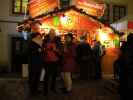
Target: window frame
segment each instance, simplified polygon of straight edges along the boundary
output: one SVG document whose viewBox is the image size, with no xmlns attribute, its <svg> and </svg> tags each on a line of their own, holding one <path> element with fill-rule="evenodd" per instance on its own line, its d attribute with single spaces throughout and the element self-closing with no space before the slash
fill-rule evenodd
<svg viewBox="0 0 133 100">
<path fill-rule="evenodd" d="M 20 0 L 20 11 L 19 12 L 15 12 L 15 3 L 17 0 L 12 0 L 12 14 L 15 14 L 15 15 L 24 15 L 25 13 L 22 11 L 22 7 L 23 7 L 23 0 Z M 27 9 L 27 14 L 28 14 L 28 9 Z M 28 0 L 28 2 L 31 0 Z M 27 8 L 28 8 L 28 7 Z"/>
<path fill-rule="evenodd" d="M 113 5 L 113 22 L 117 21 L 118 20 L 127 15 L 127 7 L 124 5 Z M 117 19 L 117 17 L 118 17 L 118 18 Z"/>
</svg>

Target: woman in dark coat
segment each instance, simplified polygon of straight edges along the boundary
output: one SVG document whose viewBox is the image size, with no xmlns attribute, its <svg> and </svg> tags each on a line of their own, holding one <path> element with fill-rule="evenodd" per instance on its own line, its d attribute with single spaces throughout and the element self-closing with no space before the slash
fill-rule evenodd
<svg viewBox="0 0 133 100">
<path fill-rule="evenodd" d="M 38 33 L 32 33 L 31 36 L 31 41 L 29 43 L 29 48 L 28 46 L 29 50 L 29 85 L 30 93 L 34 95 L 37 91 L 39 82 L 40 80 L 40 76 L 43 65 L 42 50 L 42 39 L 40 34 Z"/>
</svg>

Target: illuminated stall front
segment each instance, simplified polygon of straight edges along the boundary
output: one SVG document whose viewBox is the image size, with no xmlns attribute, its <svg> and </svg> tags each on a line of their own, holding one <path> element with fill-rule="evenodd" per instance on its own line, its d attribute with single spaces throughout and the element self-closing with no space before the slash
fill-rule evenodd
<svg viewBox="0 0 133 100">
<path fill-rule="evenodd" d="M 29 7 L 29 13 L 31 17 L 36 19 L 38 18 L 39 20 L 42 24 L 41 29 L 42 34 L 43 32 L 48 33 L 48 32 L 50 28 L 54 28 L 55 29 L 57 34 L 60 35 L 64 34 L 71 31 L 78 35 L 87 34 L 89 43 L 92 44 L 93 40 L 99 40 L 104 45 L 108 48 L 109 47 L 115 47 L 115 45 L 114 40 L 118 40 L 117 36 L 114 33 L 109 27 L 107 28 L 100 22 L 96 19 L 92 18 L 94 17 L 99 18 L 97 17 L 101 17 L 104 13 L 106 6 L 102 0 L 99 1 L 101 2 L 98 2 L 94 0 L 75 0 L 75 6 L 69 7 L 65 9 L 57 9 L 59 4 L 58 0 L 30 0 Z M 37 17 L 39 16 L 41 16 L 41 17 Z M 100 38 L 97 38 L 98 37 Z M 114 38 L 111 38 L 112 37 Z"/>
<path fill-rule="evenodd" d="M 76 37 L 79 37 L 84 34 L 88 35 L 87 36 L 88 43 L 92 45 L 94 40 L 98 40 L 99 41 L 107 48 L 115 48 L 118 43 L 119 39 L 117 35 L 114 34 L 113 30 L 109 27 L 107 27 L 98 20 L 98 17 L 100 17 L 104 14 L 105 6 L 106 8 L 105 4 L 100 2 L 101 3 L 94 2 L 94 0 L 75 0 L 75 6 L 73 6 L 63 9 L 59 9 L 58 6 L 59 3 L 58 0 L 30 0 L 29 7 L 29 13 L 31 17 L 35 20 L 39 20 L 42 25 L 40 26 L 41 32 L 41 33 L 45 33 L 47 34 L 51 28 L 55 29 L 57 34 L 59 35 L 63 35 L 69 32 L 72 32 L 78 36 Z M 107 71 L 111 74 L 113 69 L 112 65 L 107 69 L 109 70 L 102 70 Z M 103 61 L 104 65 L 108 65 L 105 61 L 104 63 Z M 102 67 L 106 69 L 108 67 L 106 66 Z M 110 71 L 111 69 L 111 72 Z"/>
</svg>

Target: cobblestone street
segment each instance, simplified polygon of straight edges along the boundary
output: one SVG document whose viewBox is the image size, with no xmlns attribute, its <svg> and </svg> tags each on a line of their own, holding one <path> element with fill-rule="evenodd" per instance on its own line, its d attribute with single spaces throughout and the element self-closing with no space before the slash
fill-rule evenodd
<svg viewBox="0 0 133 100">
<path fill-rule="evenodd" d="M 60 83 L 58 80 L 58 84 L 57 89 L 58 93 L 56 94 L 50 92 L 47 97 L 43 96 L 42 91 L 42 87 L 40 83 L 40 94 L 36 96 L 28 98 L 28 89 L 27 82 L 26 80 L 18 79 L 1 79 L 0 82 L 0 100 L 119 100 L 119 96 L 117 92 L 113 92 L 109 91 L 110 90 L 106 88 L 106 86 L 110 88 L 111 88 L 111 86 L 109 80 L 91 81 L 84 81 L 74 80 L 73 85 L 73 90 L 71 94 L 67 95 L 61 93 L 58 88 L 62 85 Z M 114 90 L 115 91 L 115 87 Z"/>
</svg>

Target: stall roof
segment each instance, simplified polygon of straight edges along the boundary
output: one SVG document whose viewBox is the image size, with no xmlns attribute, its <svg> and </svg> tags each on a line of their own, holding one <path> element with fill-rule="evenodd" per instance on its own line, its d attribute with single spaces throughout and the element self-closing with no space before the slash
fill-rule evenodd
<svg viewBox="0 0 133 100">
<path fill-rule="evenodd" d="M 61 2 L 60 0 L 30 0 L 29 4 L 28 5 L 29 12 L 30 16 L 35 17 L 48 12 L 55 10 L 55 8 L 60 8 L 60 6 L 59 6 Z M 75 3 L 72 5 L 74 5 L 78 8 L 83 10 L 90 15 L 98 17 L 102 16 L 104 13 L 105 7 L 105 3 L 103 2 L 99 2 L 99 0 L 98 1 L 92 0 L 74 0 Z"/>
<path fill-rule="evenodd" d="M 38 19 L 40 18 L 40 22 L 43 24 L 41 25 L 45 27 L 44 28 L 52 27 L 57 29 L 66 30 L 78 30 L 95 31 L 96 29 L 101 27 L 102 24 L 103 26 L 103 24 L 93 17 L 89 15 L 84 12 L 82 12 L 78 9 L 74 7 L 71 7 L 64 10 L 61 10 L 55 13 L 52 13 L 52 17 L 51 15 L 49 16 L 46 15 L 42 16 L 35 17 Z"/>
</svg>

